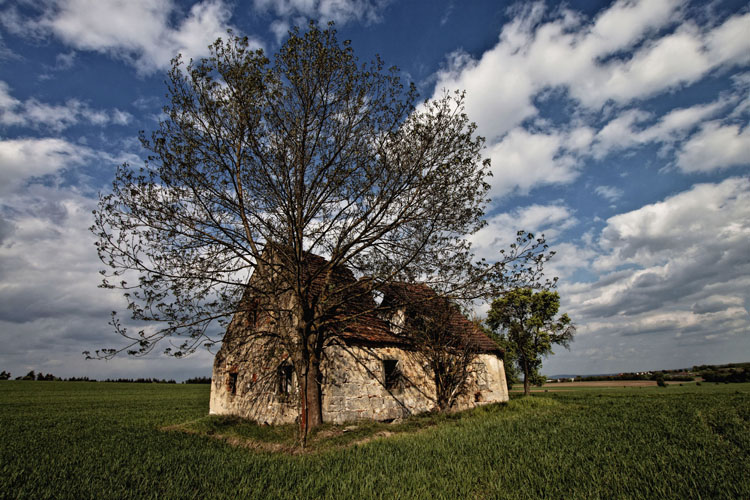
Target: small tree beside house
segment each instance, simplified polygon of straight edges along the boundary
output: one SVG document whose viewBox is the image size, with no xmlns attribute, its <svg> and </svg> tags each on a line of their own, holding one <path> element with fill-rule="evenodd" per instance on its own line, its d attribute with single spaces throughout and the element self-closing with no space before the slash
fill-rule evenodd
<svg viewBox="0 0 750 500">
<path fill-rule="evenodd" d="M 488 313 L 487 325 L 500 336 L 502 343 L 507 343 L 512 350 L 508 354 L 513 357 L 508 362 L 515 361 L 524 377 L 524 396 L 529 394 L 532 380 L 537 377 L 542 363 L 541 358 L 553 354 L 552 346 L 557 344 L 567 348 L 572 340 L 576 329 L 567 314 L 558 315 L 559 307 L 559 293 L 547 290 L 535 291 L 530 288 L 519 288 L 508 292 L 501 297 L 494 300 Z"/>
</svg>

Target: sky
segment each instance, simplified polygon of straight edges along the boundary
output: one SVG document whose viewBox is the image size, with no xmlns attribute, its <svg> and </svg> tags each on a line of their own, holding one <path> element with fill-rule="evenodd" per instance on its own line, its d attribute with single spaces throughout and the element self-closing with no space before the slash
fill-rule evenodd
<svg viewBox="0 0 750 500">
<path fill-rule="evenodd" d="M 491 260 L 512 241 L 517 229 L 543 233 L 556 255 L 546 266 L 547 275 L 558 276 L 562 307 L 579 327 L 574 342 L 543 362 L 546 375 L 612 373 L 750 361 L 750 9 L 745 1 L 634 0 L 549 2 L 345 0 L 163 1 L 143 0 L 0 0 L 0 368 L 17 376 L 33 370 L 60 376 L 185 378 L 210 375 L 213 355 L 205 350 L 180 360 L 155 353 L 145 358 L 119 357 L 109 361 L 85 361 L 81 351 L 124 345 L 108 323 L 110 310 L 124 311 L 125 302 L 118 293 L 97 288 L 100 268 L 89 229 L 98 195 L 109 190 L 118 163 L 139 165 L 145 157 L 137 133 L 157 126 L 165 96 L 165 73 L 177 52 L 196 59 L 208 54 L 207 45 L 231 29 L 270 54 L 276 53 L 290 26 L 334 20 L 340 41 L 348 38 L 361 61 L 379 55 L 427 98 L 455 89 L 466 90 L 466 111 L 487 141 L 483 154 L 493 162 L 487 226 L 470 238 L 477 255 Z"/>
</svg>

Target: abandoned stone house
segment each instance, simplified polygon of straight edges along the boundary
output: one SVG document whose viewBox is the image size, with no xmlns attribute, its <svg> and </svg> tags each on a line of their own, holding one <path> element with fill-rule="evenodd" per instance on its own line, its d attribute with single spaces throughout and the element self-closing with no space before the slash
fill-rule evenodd
<svg viewBox="0 0 750 500">
<path fill-rule="evenodd" d="M 409 334 L 401 327 L 406 310 L 382 307 L 392 300 L 394 293 L 401 294 L 400 304 L 405 303 L 402 298 L 435 293 L 424 284 L 395 284 L 384 292 L 380 306 L 372 296 L 369 301 L 358 298 L 345 306 L 365 313 L 352 315 L 342 326 L 332 342 L 326 346 L 321 364 L 321 401 L 323 421 L 337 423 L 363 419 L 390 420 L 436 409 L 435 385 L 429 365 L 409 341 Z M 210 410 L 211 414 L 231 414 L 270 424 L 293 423 L 298 417 L 300 400 L 297 388 L 297 377 L 287 353 L 279 344 L 262 335 L 253 335 L 254 330 L 268 324 L 268 315 L 258 314 L 250 307 L 235 314 L 227 330 L 221 347 L 215 358 L 211 387 Z M 476 355 L 470 365 L 466 384 L 455 404 L 454 409 L 465 409 L 487 403 L 508 401 L 508 394 L 501 351 L 496 344 L 456 309 L 448 321 L 450 331 L 471 343 Z M 338 272 L 337 280 L 357 283 L 352 273 L 345 269 Z M 312 256 L 311 265 L 322 265 L 327 262 L 321 257 Z M 252 296 L 242 300 L 253 302 Z"/>
</svg>

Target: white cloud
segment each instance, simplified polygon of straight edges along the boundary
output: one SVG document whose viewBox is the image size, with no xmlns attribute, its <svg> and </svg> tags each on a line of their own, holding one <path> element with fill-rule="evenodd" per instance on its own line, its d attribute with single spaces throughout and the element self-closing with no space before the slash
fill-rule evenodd
<svg viewBox="0 0 750 500">
<path fill-rule="evenodd" d="M 545 88 L 562 86 L 567 88 L 571 96 L 590 107 L 600 105 L 607 100 L 606 92 L 617 93 L 616 89 L 610 89 L 604 84 L 608 78 L 606 74 L 624 63 L 619 59 L 604 64 L 601 59 L 629 48 L 657 29 L 672 24 L 679 4 L 673 0 L 652 0 L 639 2 L 619 1 L 601 13 L 590 28 L 586 27 L 582 18 L 571 11 L 563 10 L 552 21 L 540 22 L 544 15 L 543 4 L 535 3 L 503 27 L 498 43 L 475 61 L 465 62 L 462 67 L 451 67 L 439 73 L 436 90 L 460 88 L 468 91 L 467 112 L 477 122 L 481 134 L 494 141 L 529 117 L 536 115 L 537 110 L 531 99 Z"/>
<path fill-rule="evenodd" d="M 59 132 L 69 127 L 85 121 L 93 125 L 101 126 L 111 123 L 122 125 L 128 124 L 132 119 L 132 115 L 118 109 L 108 111 L 91 109 L 87 104 L 75 99 L 68 99 L 64 105 L 53 105 L 41 102 L 36 99 L 32 98 L 22 102 L 11 95 L 9 86 L 4 82 L 0 80 L 0 125 L 7 126 L 18 126 L 36 128 L 47 127 L 55 132 Z"/>
<path fill-rule="evenodd" d="M 613 186 L 602 186 L 604 185 L 595 187 L 594 192 L 598 195 L 610 202 L 615 202 L 623 196 L 624 192 L 620 189 Z"/>
<path fill-rule="evenodd" d="M 651 332 L 694 333 L 701 336 L 711 333 L 736 334 L 750 327 L 750 316 L 742 304 L 750 304 L 750 255 L 747 251 L 747 243 L 750 239 L 750 178 L 731 178 L 717 184 L 699 184 L 690 189 L 659 202 L 609 218 L 598 239 L 599 256 L 593 259 L 593 269 L 599 272 L 599 279 L 592 283 L 578 283 L 564 286 L 565 303 L 582 323 L 599 323 L 600 333 L 633 335 Z M 714 313 L 723 315 L 723 330 L 709 320 Z"/>
<path fill-rule="evenodd" d="M 487 219 L 488 224 L 470 238 L 471 243 L 477 257 L 493 261 L 499 257 L 501 249 L 507 250 L 510 244 L 515 242 L 517 232 L 521 230 L 528 231 L 539 235 L 544 234 L 548 242 L 555 240 L 561 233 L 577 224 L 577 220 L 570 209 L 562 204 L 550 204 L 544 205 L 534 204 L 506 213 L 495 214 Z"/>
<path fill-rule="evenodd" d="M 716 120 L 703 125 L 700 131 L 691 137 L 682 147 L 677 156 L 677 165 L 683 172 L 707 172 L 737 166 L 750 164 L 750 128 L 746 125 L 743 130 L 737 125 L 723 125 Z"/>
<path fill-rule="evenodd" d="M 658 141 L 665 142 L 672 140 L 682 139 L 686 133 L 706 119 L 713 116 L 733 102 L 737 102 L 733 99 L 721 98 L 716 101 L 705 104 L 699 104 L 685 108 L 677 108 L 672 110 L 660 118 L 656 124 L 640 132 L 638 140 L 641 142 Z"/>
<path fill-rule="evenodd" d="M 707 33 L 704 38 L 704 43 L 710 57 L 714 60 L 714 64 L 721 64 L 725 63 L 734 64 L 746 64 L 750 62 L 750 41 L 748 35 L 750 28 L 750 12 L 743 15 L 736 15 L 729 18 L 721 25 L 715 29 Z"/>
<path fill-rule="evenodd" d="M 590 253 L 596 247 L 572 248 L 571 262 L 594 263 L 588 270 L 598 270 L 599 277 L 594 281 L 573 283 L 563 280 L 560 287 L 563 308 L 578 326 L 578 335 L 572 351 L 554 358 L 556 372 L 599 373 L 606 367 L 607 372 L 682 367 L 709 362 L 715 359 L 737 359 L 737 350 L 750 345 L 750 255 L 747 251 L 747 243 L 750 239 L 750 178 L 731 178 L 717 184 L 700 184 L 662 201 L 610 218 L 596 240 L 599 246 L 596 258 Z"/>
<path fill-rule="evenodd" d="M 568 283 L 569 280 L 577 270 L 589 270 L 592 260 L 597 256 L 596 251 L 586 244 L 581 244 L 566 242 L 554 243 L 549 247 L 556 253 L 549 262 L 545 263 L 545 267 L 544 271 L 546 276 L 560 278 L 562 284 Z"/>
<path fill-rule="evenodd" d="M 629 49 L 646 35 L 663 26 L 675 21 L 680 18 L 679 13 L 680 2 L 676 0 L 654 2 L 650 1 L 618 1 L 598 15 L 592 28 L 582 42 L 591 46 L 585 50 L 601 56 Z"/>
<path fill-rule="evenodd" d="M 709 125 L 705 120 L 710 119 L 731 106 L 736 106 L 740 101 L 739 93 L 734 94 L 723 96 L 713 102 L 698 104 L 684 108 L 675 108 L 662 116 L 652 124 L 646 125 L 649 121 L 653 121 L 653 114 L 637 109 L 630 109 L 623 112 L 611 120 L 599 130 L 592 141 L 592 147 L 589 152 L 594 158 L 601 159 L 612 153 L 652 143 L 661 144 L 672 149 L 677 143 L 685 140 L 695 129 Z M 699 142 L 702 134 L 695 134 L 690 142 L 694 139 Z M 725 133 L 726 143 L 733 143 L 728 133 Z M 732 154 L 730 149 L 726 154 Z"/>
<path fill-rule="evenodd" d="M 739 35 L 740 30 L 750 30 L 750 14 L 732 16 L 721 25 L 712 29 L 705 29 L 688 22 L 681 25 L 673 32 L 660 37 L 650 39 L 629 58 L 613 60 L 604 64 L 594 63 L 585 70 L 585 79 L 560 82 L 571 84 L 571 92 L 583 105 L 596 108 L 611 99 L 621 104 L 637 99 L 642 99 L 681 85 L 693 83 L 720 66 L 727 67 L 747 62 L 750 51 L 750 40 L 745 36 Z M 650 6 L 652 2 L 643 2 Z"/>
<path fill-rule="evenodd" d="M 665 263 L 674 258 L 687 255 L 691 251 L 699 251 L 715 244 L 733 245 L 748 241 L 750 237 L 750 178 L 730 178 L 718 184 L 697 184 L 691 189 L 668 198 L 664 201 L 647 205 L 636 210 L 609 218 L 601 234 L 600 244 L 607 253 L 597 264 L 600 269 L 613 269 L 622 264 L 633 263 L 646 266 Z"/>
<path fill-rule="evenodd" d="M 253 0 L 255 9 L 264 12 L 270 12 L 287 20 L 300 16 L 322 22 L 334 21 L 338 24 L 343 24 L 354 20 L 366 23 L 373 23 L 381 21 L 381 12 L 391 0 Z"/>
<path fill-rule="evenodd" d="M 533 188 L 541 185 L 564 184 L 571 182 L 578 176 L 580 164 L 574 152 L 582 150 L 591 141 L 592 133 L 588 128 L 576 129 L 570 132 L 532 133 L 521 127 L 518 127 L 509 132 L 501 141 L 489 147 L 486 154 L 491 159 L 493 176 L 489 181 L 491 185 L 490 196 L 496 199 L 515 191 L 521 194 L 526 194 Z"/>
<path fill-rule="evenodd" d="M 496 142 L 505 134 L 527 118 L 536 115 L 537 110 L 530 100 L 537 89 L 530 75 L 514 63 L 510 50 L 501 43 L 483 55 L 479 61 L 468 62 L 459 54 L 453 54 L 447 69 L 439 73 L 435 88 L 437 93 L 447 90 L 456 89 L 467 90 L 466 109 L 468 114 L 478 125 L 480 134 L 487 138 L 490 143 Z M 456 61 L 461 61 L 461 66 L 456 69 Z"/>
<path fill-rule="evenodd" d="M 628 148 L 643 142 L 640 136 L 634 129 L 637 123 L 649 117 L 648 113 L 636 109 L 632 109 L 624 112 L 607 123 L 602 129 L 597 132 L 591 153 L 596 158 L 601 159 L 614 150 Z"/>
<path fill-rule="evenodd" d="M 14 30 L 19 34 L 38 36 L 52 34 L 74 49 L 101 52 L 133 64 L 141 74 L 147 74 L 168 67 L 171 59 L 180 52 L 186 58 L 197 58 L 208 54 L 208 46 L 221 36 L 226 36 L 226 31 L 230 28 L 231 8 L 222 0 L 205 0 L 194 5 L 183 15 L 172 0 L 154 2 L 150 0 L 52 0 L 43 5 L 43 12 L 38 19 L 22 19 L 13 9 L 4 11 L 5 16 L 14 15 Z M 257 46 L 261 45 L 256 41 L 252 41 Z"/>
<path fill-rule="evenodd" d="M 568 183 L 577 177 L 580 159 L 590 155 L 600 160 L 611 152 L 651 143 L 663 144 L 668 152 L 708 119 L 713 118 L 731 105 L 739 106 L 747 92 L 738 91 L 732 96 L 724 96 L 713 102 L 690 106 L 659 116 L 637 109 L 637 102 L 696 82 L 713 72 L 750 62 L 750 38 L 743 34 L 750 31 L 750 13 L 738 13 L 713 24 L 707 21 L 700 25 L 686 20 L 679 0 L 621 0 L 600 12 L 592 21 L 566 8 L 549 11 L 539 2 L 515 9 L 513 19 L 503 27 L 497 44 L 475 59 L 460 50 L 450 54 L 443 69 L 438 72 L 434 95 L 456 88 L 466 90 L 466 112 L 478 124 L 478 132 L 488 139 L 488 155 L 493 159 L 493 195 L 498 196 L 516 190 L 523 194 L 540 185 Z M 577 131 L 582 143 L 574 149 L 571 133 L 566 141 L 561 134 L 548 130 L 532 131 L 529 126 L 540 113 L 534 100 L 551 93 L 568 100 L 575 113 L 567 127 Z M 617 116 L 597 132 L 592 117 L 603 110 Z"/>
<path fill-rule="evenodd" d="M 627 62 L 616 61 L 602 68 L 598 68 L 596 81 L 587 86 L 586 93 L 581 92 L 578 96 L 581 101 L 590 106 L 600 106 L 610 98 L 620 103 L 649 96 L 684 82 L 695 81 L 713 66 L 703 50 L 698 29 L 689 25 L 684 25 L 674 33 L 654 41 L 636 52 Z"/>
<path fill-rule="evenodd" d="M 91 211 L 97 202 L 70 190 L 34 185 L 22 193 L 4 197 L 0 220 L 8 220 L 13 228 L 0 242 L 0 340 L 5 347 L 0 354 L 0 363 L 17 377 L 32 369 L 64 376 L 87 376 L 101 378 L 123 376 L 132 377 L 135 372 L 144 376 L 177 377 L 209 374 L 212 355 L 202 351 L 184 362 L 176 362 L 155 354 L 148 360 L 123 358 L 106 363 L 84 362 L 81 351 L 123 345 L 123 341 L 108 324 L 110 311 L 124 308 L 120 292 L 103 290 L 97 287 L 100 281 L 98 271 L 102 266 L 96 254 L 93 235 L 87 229 L 92 223 Z"/>
<path fill-rule="evenodd" d="M 32 177 L 41 176 L 54 173 L 61 169 L 80 165 L 93 156 L 93 152 L 88 148 L 72 144 L 62 139 L 52 138 L 32 139 L 25 139 L 0 140 L 0 194 L 10 193 L 24 181 Z"/>
</svg>

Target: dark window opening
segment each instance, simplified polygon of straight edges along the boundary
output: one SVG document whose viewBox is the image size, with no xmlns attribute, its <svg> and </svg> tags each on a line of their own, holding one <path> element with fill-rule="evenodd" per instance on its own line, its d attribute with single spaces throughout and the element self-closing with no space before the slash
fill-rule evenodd
<svg viewBox="0 0 750 500">
<path fill-rule="evenodd" d="M 288 364 L 284 364 L 278 367 L 278 394 L 283 395 L 289 395 L 292 389 L 292 381 L 293 367 Z"/>
<path fill-rule="evenodd" d="M 388 359 L 383 360 L 384 381 L 385 388 L 390 391 L 398 389 L 401 375 L 400 370 L 398 364 L 398 360 Z"/>
<path fill-rule="evenodd" d="M 227 389 L 230 394 L 234 395 L 236 394 L 238 373 L 234 372 L 229 374 L 227 382 Z"/>
</svg>

